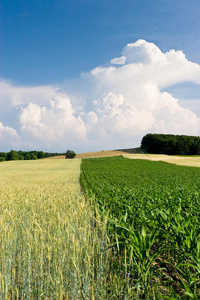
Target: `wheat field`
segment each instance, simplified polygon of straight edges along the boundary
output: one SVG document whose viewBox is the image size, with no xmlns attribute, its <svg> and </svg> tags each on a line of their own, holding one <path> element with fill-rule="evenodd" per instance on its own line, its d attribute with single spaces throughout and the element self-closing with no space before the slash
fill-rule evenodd
<svg viewBox="0 0 200 300">
<path fill-rule="evenodd" d="M 19 161 L 5 162 L 0 163 L 0 299 L 94 299 L 95 292 L 103 297 L 104 273 L 105 258 L 101 251 L 106 240 L 105 231 L 106 225 L 99 220 L 97 212 L 94 219 L 94 211 L 90 203 L 87 203 L 81 192 L 79 183 L 80 167 L 81 160 L 58 160 Z"/>
</svg>

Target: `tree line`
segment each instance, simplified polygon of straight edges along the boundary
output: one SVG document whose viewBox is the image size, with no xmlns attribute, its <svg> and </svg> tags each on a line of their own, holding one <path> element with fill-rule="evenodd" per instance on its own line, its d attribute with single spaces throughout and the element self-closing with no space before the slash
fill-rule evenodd
<svg viewBox="0 0 200 300">
<path fill-rule="evenodd" d="M 24 151 L 20 150 L 20 151 L 11 150 L 10 152 L 0 152 L 0 161 L 20 160 L 34 160 L 38 159 L 51 157 L 56 156 L 65 155 L 65 153 L 51 153 L 40 151 L 35 151 L 37 150 L 31 151 Z"/>
<path fill-rule="evenodd" d="M 150 153 L 157 154 L 178 155 L 200 155 L 200 137 L 198 136 L 177 135 L 167 134 L 151 134 L 149 133 L 143 137 L 141 143 L 141 148 L 147 152 Z"/>
</svg>

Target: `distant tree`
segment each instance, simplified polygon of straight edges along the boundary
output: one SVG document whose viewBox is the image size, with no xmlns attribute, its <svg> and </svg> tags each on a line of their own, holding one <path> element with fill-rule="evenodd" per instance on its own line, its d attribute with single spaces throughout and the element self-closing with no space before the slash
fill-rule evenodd
<svg viewBox="0 0 200 300">
<path fill-rule="evenodd" d="M 32 160 L 44 158 L 55 156 L 58 156 L 65 155 L 65 153 L 51 153 L 40 151 L 32 150 L 34 151 L 23 151 L 21 150 L 17 151 L 11 150 L 11 151 L 7 153 L 3 152 L 0 152 L 0 156 L 1 160 L 0 161 L 7 160 Z M 3 158 L 5 159 L 2 159 Z"/>
<path fill-rule="evenodd" d="M 37 156 L 32 152 L 30 152 L 26 154 L 24 158 L 26 160 L 36 160 L 37 158 Z"/>
<path fill-rule="evenodd" d="M 3 158 L 5 159 L 3 160 L 7 160 L 7 153 L 3 152 L 0 152 L 0 157 Z"/>
<path fill-rule="evenodd" d="M 4 158 L 6 157 L 1 157 L 0 155 L 0 162 L 7 160 Z"/>
<path fill-rule="evenodd" d="M 148 134 L 143 137 L 141 144 L 141 148 L 143 149 L 149 153 L 159 154 L 178 155 L 199 155 L 200 153 L 200 137 L 192 136 L 181 135 L 163 134 Z"/>
<path fill-rule="evenodd" d="M 40 159 L 45 157 L 45 155 L 43 151 L 38 151 L 37 154 L 37 158 Z"/>
<path fill-rule="evenodd" d="M 66 159 L 71 159 L 75 158 L 76 154 L 75 152 L 71 150 L 67 150 L 67 151 L 65 155 Z"/>
<path fill-rule="evenodd" d="M 25 153 L 24 159 L 27 160 L 31 160 L 31 155 L 32 154 L 28 153 L 26 155 Z"/>
<path fill-rule="evenodd" d="M 7 155 L 7 160 L 18 160 L 19 158 L 17 151 L 11 150 Z"/>
<path fill-rule="evenodd" d="M 36 160 L 37 159 L 37 155 L 36 157 L 35 152 L 33 152 L 31 153 L 30 154 L 31 159 L 30 157 L 31 160 Z"/>
</svg>

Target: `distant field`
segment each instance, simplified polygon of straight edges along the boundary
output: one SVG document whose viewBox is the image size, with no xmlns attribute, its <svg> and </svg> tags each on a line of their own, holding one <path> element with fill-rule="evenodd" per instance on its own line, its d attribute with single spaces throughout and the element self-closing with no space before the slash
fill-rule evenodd
<svg viewBox="0 0 200 300">
<path fill-rule="evenodd" d="M 178 156 L 173 156 L 158 154 L 123 154 L 124 157 L 131 159 L 145 159 L 153 161 L 161 161 L 173 164 L 187 166 L 200 167 L 200 156 L 193 156 L 195 157 L 190 156 L 186 157 Z"/>
<path fill-rule="evenodd" d="M 105 151 L 101 151 L 89 152 L 81 153 L 76 155 L 76 158 L 87 158 L 104 157 L 108 157 L 117 156 L 125 154 L 126 153 L 122 151 L 112 150 L 109 150 Z"/>
<path fill-rule="evenodd" d="M 174 164 L 181 165 L 189 166 L 200 167 L 200 156 L 193 156 L 195 157 L 190 156 L 186 157 L 178 156 L 173 156 L 158 154 L 144 154 L 136 153 L 131 154 L 127 153 L 126 150 L 111 150 L 107 151 L 101 151 L 91 152 L 81 153 L 76 155 L 76 158 L 86 158 L 107 157 L 118 156 L 122 155 L 127 158 L 132 159 L 145 159 L 155 161 L 162 161 Z"/>
<path fill-rule="evenodd" d="M 61 156 L 55 156 L 46 158 L 44 158 L 49 160 L 52 159 L 65 159 L 65 156 L 63 155 Z"/>
</svg>

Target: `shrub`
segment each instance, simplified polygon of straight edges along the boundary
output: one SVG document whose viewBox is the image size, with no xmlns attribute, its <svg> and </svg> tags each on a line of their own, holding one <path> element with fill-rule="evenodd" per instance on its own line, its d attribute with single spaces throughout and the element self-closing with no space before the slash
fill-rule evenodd
<svg viewBox="0 0 200 300">
<path fill-rule="evenodd" d="M 75 158 L 76 154 L 75 152 L 71 150 L 67 150 L 67 151 L 65 155 L 66 159 L 71 159 Z"/>
</svg>

